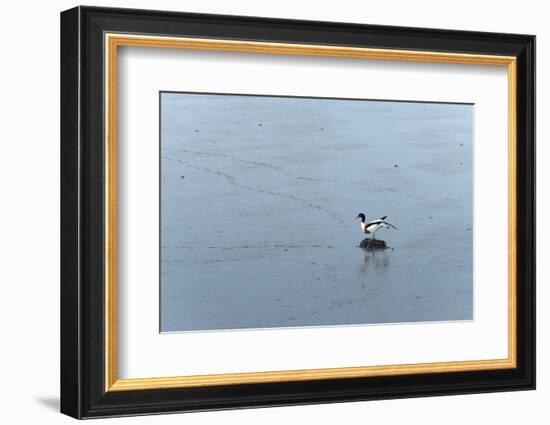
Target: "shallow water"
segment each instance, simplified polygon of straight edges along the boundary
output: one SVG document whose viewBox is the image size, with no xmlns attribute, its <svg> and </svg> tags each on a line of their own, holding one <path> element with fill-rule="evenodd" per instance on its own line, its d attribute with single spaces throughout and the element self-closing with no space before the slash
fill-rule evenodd
<svg viewBox="0 0 550 425">
<path fill-rule="evenodd" d="M 455 320 L 471 320 L 473 312 L 473 192 L 473 105 L 466 105 L 239 96 L 202 95 L 163 93 L 161 97 L 161 331 L 177 331 Z M 376 235 L 392 248 L 371 253 L 357 247 L 364 237 L 355 218 L 362 211 L 371 220 L 385 215 L 399 230 L 380 230 Z"/>
</svg>

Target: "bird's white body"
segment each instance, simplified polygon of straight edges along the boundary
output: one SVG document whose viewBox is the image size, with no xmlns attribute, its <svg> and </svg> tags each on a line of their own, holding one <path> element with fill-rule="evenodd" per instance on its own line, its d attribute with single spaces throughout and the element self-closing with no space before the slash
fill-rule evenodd
<svg viewBox="0 0 550 425">
<path fill-rule="evenodd" d="M 388 228 L 388 226 L 383 222 L 378 222 L 377 224 L 378 219 L 376 221 L 368 223 L 361 223 L 361 229 L 363 233 L 375 233 L 379 228 L 384 227 Z"/>
</svg>

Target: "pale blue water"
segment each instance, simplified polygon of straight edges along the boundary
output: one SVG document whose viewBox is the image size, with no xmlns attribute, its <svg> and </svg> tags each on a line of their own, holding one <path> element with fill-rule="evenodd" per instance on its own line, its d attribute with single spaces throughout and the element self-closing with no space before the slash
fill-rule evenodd
<svg viewBox="0 0 550 425">
<path fill-rule="evenodd" d="M 473 105 L 466 105 L 171 93 L 161 93 L 161 331 L 177 331 L 456 320 L 473 320 Z M 379 230 L 377 238 L 386 240 L 391 249 L 369 253 L 357 247 L 363 238 L 356 217 L 360 211 L 366 213 L 368 221 L 385 215 L 399 230 Z"/>
</svg>

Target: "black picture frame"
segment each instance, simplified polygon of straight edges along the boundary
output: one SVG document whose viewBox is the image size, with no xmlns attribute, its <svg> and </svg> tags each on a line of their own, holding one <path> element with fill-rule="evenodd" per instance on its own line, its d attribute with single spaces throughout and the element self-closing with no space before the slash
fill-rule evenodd
<svg viewBox="0 0 550 425">
<path fill-rule="evenodd" d="M 61 412 L 76 418 L 83 418 L 305 404 L 535 389 L 535 36 L 528 35 L 442 30 L 262 18 L 92 7 L 77 7 L 61 13 Z M 517 366 L 512 369 L 340 379 L 110 392 L 105 391 L 104 294 L 104 153 L 104 38 L 104 32 L 131 33 L 292 43 L 514 56 L 517 60 Z"/>
</svg>

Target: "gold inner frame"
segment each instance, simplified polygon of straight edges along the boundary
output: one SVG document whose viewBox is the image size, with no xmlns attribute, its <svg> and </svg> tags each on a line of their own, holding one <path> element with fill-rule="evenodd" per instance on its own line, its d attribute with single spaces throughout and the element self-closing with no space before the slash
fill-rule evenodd
<svg viewBox="0 0 550 425">
<path fill-rule="evenodd" d="M 439 373 L 516 368 L 516 287 L 517 283 L 516 270 L 517 237 L 516 220 L 516 156 L 517 152 L 516 141 L 516 58 L 512 56 L 502 56 L 385 49 L 379 49 L 317 45 L 153 36 L 106 33 L 105 38 L 105 188 L 105 330 L 105 391 L 121 391 L 259 383 L 415 374 L 420 373 Z M 500 66 L 507 67 L 508 77 L 508 276 L 508 358 L 502 359 L 444 362 L 316 369 L 183 376 L 122 379 L 117 378 L 116 270 L 117 260 L 116 228 L 117 194 L 116 170 L 117 76 L 117 49 L 121 46 L 241 52 L 272 54 L 336 57 L 348 58 Z"/>
</svg>

